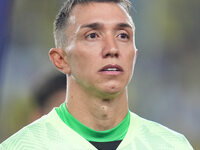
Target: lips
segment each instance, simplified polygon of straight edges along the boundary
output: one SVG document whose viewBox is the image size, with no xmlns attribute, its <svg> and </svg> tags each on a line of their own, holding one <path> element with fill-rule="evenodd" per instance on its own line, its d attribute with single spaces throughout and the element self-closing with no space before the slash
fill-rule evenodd
<svg viewBox="0 0 200 150">
<path fill-rule="evenodd" d="M 107 65 L 100 69 L 99 72 L 123 72 L 123 70 L 121 66 L 115 64 L 113 65 L 114 64 L 111 64 Z"/>
</svg>

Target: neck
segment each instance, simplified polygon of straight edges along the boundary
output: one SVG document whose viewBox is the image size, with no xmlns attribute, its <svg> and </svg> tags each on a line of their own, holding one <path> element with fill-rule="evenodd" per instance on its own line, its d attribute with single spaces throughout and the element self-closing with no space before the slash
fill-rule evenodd
<svg viewBox="0 0 200 150">
<path fill-rule="evenodd" d="M 102 131 L 107 130 L 113 128 L 119 124 L 125 117 L 126 116 L 128 111 L 127 90 L 125 89 L 111 99 L 104 99 L 94 95 L 87 92 L 80 86 L 72 81 L 68 80 L 67 94 L 66 101 L 67 107 L 69 112 L 78 120 L 83 124 L 90 128 L 91 128 L 97 131 Z"/>
</svg>

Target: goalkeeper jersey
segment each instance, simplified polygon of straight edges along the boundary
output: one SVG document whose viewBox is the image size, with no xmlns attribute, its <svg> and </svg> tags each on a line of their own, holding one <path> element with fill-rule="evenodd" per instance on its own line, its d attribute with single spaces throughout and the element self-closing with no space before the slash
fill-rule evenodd
<svg viewBox="0 0 200 150">
<path fill-rule="evenodd" d="M 0 150 L 57 150 L 55 149 L 64 150 L 97 150 L 93 145 L 64 123 L 58 115 L 55 108 L 49 113 L 38 120 L 34 122 L 23 128 L 2 143 L 0 145 Z M 122 141 L 116 150 L 193 150 L 192 147 L 184 136 L 163 126 L 159 124 L 142 118 L 134 113 L 130 113 L 130 122 L 129 127 L 127 133 Z"/>
</svg>

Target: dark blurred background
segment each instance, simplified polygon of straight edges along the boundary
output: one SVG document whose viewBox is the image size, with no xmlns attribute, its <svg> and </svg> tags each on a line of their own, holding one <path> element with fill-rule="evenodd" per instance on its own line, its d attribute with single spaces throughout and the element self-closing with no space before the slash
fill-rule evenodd
<svg viewBox="0 0 200 150">
<path fill-rule="evenodd" d="M 200 0 L 133 0 L 132 16 L 136 26 L 136 44 L 139 51 L 134 76 L 129 86 L 129 99 L 130 109 L 143 117 L 160 123 L 185 135 L 195 149 L 200 149 L 200 85 L 200 26 Z M 55 74 L 55 76 L 60 73 L 53 67 L 48 57 L 48 52 L 50 48 L 54 47 L 53 32 L 53 21 L 58 11 L 64 0 L 5 0 L 1 0 L 0 3 L 0 143 L 22 127 L 32 121 L 32 115 L 38 108 L 35 92 L 37 88 L 46 89 L 41 84 Z"/>
</svg>

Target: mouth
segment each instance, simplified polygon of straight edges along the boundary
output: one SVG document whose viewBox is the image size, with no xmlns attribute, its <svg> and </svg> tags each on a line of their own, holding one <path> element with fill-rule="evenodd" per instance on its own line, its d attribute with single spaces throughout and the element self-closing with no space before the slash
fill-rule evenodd
<svg viewBox="0 0 200 150">
<path fill-rule="evenodd" d="M 111 74 L 111 75 L 114 74 L 112 75 L 118 74 L 123 72 L 123 70 L 121 66 L 114 64 L 110 64 L 105 66 L 99 70 L 100 73 Z"/>
</svg>

